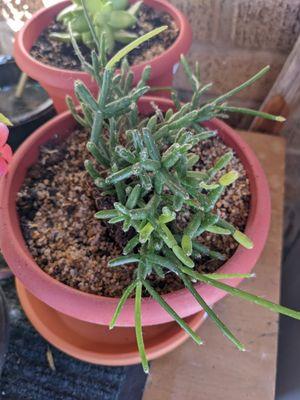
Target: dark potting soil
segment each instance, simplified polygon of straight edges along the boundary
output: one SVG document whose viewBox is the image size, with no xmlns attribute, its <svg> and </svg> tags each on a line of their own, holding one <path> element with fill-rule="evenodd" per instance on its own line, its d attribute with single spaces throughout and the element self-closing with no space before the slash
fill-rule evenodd
<svg viewBox="0 0 300 400">
<path fill-rule="evenodd" d="M 166 13 L 157 11 L 143 4 L 137 16 L 138 21 L 137 24 L 128 30 L 140 36 L 162 25 L 166 25 L 170 28 L 163 32 L 159 35 L 144 43 L 134 50 L 128 56 L 128 60 L 131 65 L 138 64 L 142 62 L 151 60 L 154 57 L 162 53 L 174 43 L 178 35 L 178 29 L 174 21 L 170 15 Z M 54 20 L 41 34 L 31 49 L 31 55 L 37 60 L 45 64 L 63 69 L 74 70 L 81 70 L 81 64 L 74 51 L 71 43 L 63 43 L 54 39 L 49 37 L 49 34 L 53 32 L 66 32 L 64 25 Z M 81 51 L 87 61 L 90 61 L 90 48 L 81 43 L 78 43 Z M 115 47 L 114 52 L 111 56 L 121 49 L 124 45 L 117 43 Z"/>
<path fill-rule="evenodd" d="M 86 292 L 112 297 L 119 297 L 132 280 L 135 266 L 131 265 L 125 267 L 109 268 L 107 264 L 110 259 L 122 254 L 122 248 L 133 233 L 124 234 L 120 226 L 94 219 L 95 212 L 101 209 L 111 209 L 114 199 L 103 197 L 85 171 L 83 164 L 85 159 L 89 158 L 85 145 L 88 133 L 79 129 L 71 134 L 63 144 L 52 143 L 41 148 L 38 162 L 29 170 L 24 183 L 18 195 L 17 206 L 24 238 L 33 257 L 39 266 L 47 273 L 56 279 L 70 286 Z M 236 182 L 228 187 L 216 207 L 221 216 L 241 230 L 245 228 L 249 211 L 250 197 L 249 182 L 241 162 L 235 154 L 226 170 L 237 170 L 240 176 Z M 201 161 L 196 165 L 196 169 L 210 168 L 218 158 L 229 150 L 219 137 L 201 143 L 197 150 Z M 227 260 L 235 251 L 238 245 L 231 236 L 206 233 L 199 238 L 200 242 L 225 255 Z M 182 282 L 172 273 L 167 273 L 164 279 L 151 275 L 152 285 L 162 294 L 182 288 Z M 197 261 L 197 271 L 213 272 L 218 269 L 224 262 L 203 257 Z"/>
</svg>

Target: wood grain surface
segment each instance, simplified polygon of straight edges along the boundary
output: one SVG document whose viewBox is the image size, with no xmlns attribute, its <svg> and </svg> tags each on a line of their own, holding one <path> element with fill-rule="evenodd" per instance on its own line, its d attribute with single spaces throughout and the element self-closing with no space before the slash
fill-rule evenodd
<svg viewBox="0 0 300 400">
<path fill-rule="evenodd" d="M 246 346 L 247 352 L 243 353 L 238 351 L 219 331 L 211 321 L 207 320 L 198 330 L 205 342 L 204 346 L 198 347 L 190 340 L 176 350 L 151 364 L 151 372 L 148 378 L 144 393 L 143 400 L 274 400 L 278 333 L 278 316 L 267 310 L 239 299 L 228 296 L 215 306 L 215 310 L 223 320 Z M 241 131 L 242 135 L 255 151 L 265 170 L 271 190 L 272 206 L 272 217 L 271 228 L 267 244 L 260 259 L 255 268 L 257 278 L 242 283 L 240 287 L 252 293 L 264 296 L 275 302 L 279 301 L 280 274 L 282 243 L 284 182 L 285 154 L 285 142 L 283 138 L 259 134 L 251 132 L 245 133 Z"/>
</svg>

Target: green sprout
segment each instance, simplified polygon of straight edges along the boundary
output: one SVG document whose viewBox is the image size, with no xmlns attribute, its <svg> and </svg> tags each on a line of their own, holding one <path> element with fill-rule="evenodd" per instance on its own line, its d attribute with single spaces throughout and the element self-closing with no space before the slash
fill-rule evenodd
<svg viewBox="0 0 300 400">
<path fill-rule="evenodd" d="M 81 54 L 71 29 L 71 38 L 76 52 L 83 65 L 99 85 L 99 95 L 95 98 L 81 81 L 75 82 L 75 94 L 81 106 L 81 111 L 77 111 L 71 98 L 66 99 L 75 120 L 91 132 L 87 147 L 93 159 L 85 162 L 86 170 L 101 193 L 114 198 L 113 208 L 109 210 L 99 210 L 94 216 L 100 220 L 107 220 L 112 224 L 121 224 L 125 233 L 131 228 L 135 233 L 123 248 L 123 254 L 109 261 L 110 268 L 125 268 L 128 264 L 135 265 L 134 279 L 124 292 L 112 317 L 110 329 L 114 327 L 128 297 L 135 296 L 135 318 L 137 343 L 144 371 L 149 371 L 142 331 L 141 319 L 143 290 L 156 300 L 191 337 L 198 344 L 202 344 L 201 339 L 156 291 L 148 278 L 152 274 L 162 278 L 169 272 L 175 273 L 224 335 L 241 351 L 245 348 L 194 288 L 193 282 L 202 282 L 279 313 L 300 319 L 300 312 L 291 310 L 225 284 L 221 280 L 232 278 L 251 278 L 254 274 L 206 274 L 195 271 L 196 258 L 204 256 L 225 261 L 224 255 L 200 243 L 197 239 L 205 232 L 232 236 L 238 243 L 248 249 L 254 247 L 251 238 L 220 217 L 214 207 L 227 187 L 239 177 L 235 170 L 223 173 L 234 153 L 229 151 L 217 160 L 211 168 L 201 172 L 194 169 L 199 159 L 195 147 L 203 141 L 215 137 L 217 132 L 205 128 L 200 124 L 215 117 L 223 117 L 232 112 L 240 112 L 279 121 L 283 118 L 249 109 L 229 107 L 225 101 L 263 76 L 270 68 L 265 67 L 246 82 L 221 96 L 204 104 L 202 96 L 212 84 L 204 85 L 200 81 L 198 64 L 193 71 L 183 55 L 181 61 L 193 91 L 192 99 L 182 106 L 175 90 L 171 92 L 175 107 L 164 113 L 156 107 L 152 115 L 143 117 L 138 113 L 137 100 L 150 90 L 147 84 L 151 70 L 149 66 L 145 67 L 140 80 L 136 86 L 132 87 L 133 76 L 125 57 L 134 48 L 165 29 L 161 27 L 143 36 L 126 46 L 109 61 L 103 49 L 105 38 L 101 35 L 98 53 L 94 49 L 91 55 L 92 63 L 88 63 Z M 188 210 L 190 217 L 185 227 L 179 230 L 176 221 Z M 121 61 L 120 72 L 116 73 L 116 64 Z"/>
<path fill-rule="evenodd" d="M 105 33 L 105 51 L 110 55 L 114 49 L 117 42 L 125 45 L 138 38 L 136 34 L 128 29 L 133 27 L 137 21 L 137 16 L 143 1 L 139 1 L 130 6 L 127 0 L 72 0 L 72 4 L 63 9 L 57 16 L 57 21 L 62 22 L 67 29 L 71 29 L 76 40 L 83 43 L 92 49 L 95 48 L 96 43 L 100 41 L 101 35 Z M 69 32 L 63 33 L 53 32 L 50 36 L 54 39 L 65 42 L 71 42 L 71 35 Z"/>
</svg>

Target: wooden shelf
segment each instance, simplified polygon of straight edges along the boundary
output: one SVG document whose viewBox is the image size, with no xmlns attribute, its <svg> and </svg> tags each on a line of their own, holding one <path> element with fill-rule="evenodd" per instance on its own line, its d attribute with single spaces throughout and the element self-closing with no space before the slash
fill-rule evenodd
<svg viewBox="0 0 300 400">
<path fill-rule="evenodd" d="M 198 347 L 190 340 L 173 352 L 151 363 L 151 372 L 148 379 L 142 400 L 274 400 L 275 390 L 278 326 L 278 316 L 272 312 L 236 298 L 227 296 L 224 300 L 216 305 L 215 310 L 222 320 L 227 323 L 240 340 L 246 345 L 247 353 L 241 353 L 224 337 L 209 319 L 198 329 L 205 342 L 204 346 Z M 242 283 L 240 287 L 256 294 L 261 295 L 275 302 L 279 301 L 282 240 L 284 185 L 285 151 L 285 142 L 283 138 L 259 134 L 251 132 L 241 132 L 241 134 L 254 150 L 262 164 L 265 170 L 271 190 L 272 208 L 272 219 L 270 232 L 267 244 L 261 257 L 255 268 L 257 278 Z"/>
</svg>

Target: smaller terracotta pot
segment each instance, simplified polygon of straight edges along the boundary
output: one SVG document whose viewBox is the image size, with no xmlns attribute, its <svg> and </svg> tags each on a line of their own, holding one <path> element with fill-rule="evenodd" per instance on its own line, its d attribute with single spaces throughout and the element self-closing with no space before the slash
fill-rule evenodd
<svg viewBox="0 0 300 400">
<path fill-rule="evenodd" d="M 136 343 L 135 332 L 135 328 L 116 327 L 110 331 L 107 326 L 85 322 L 68 316 L 50 307 L 31 294 L 20 281 L 16 279 L 16 287 L 18 296 L 23 309 L 27 317 L 35 328 L 46 340 L 59 349 L 67 354 L 83 361 L 97 364 L 115 366 L 128 365 L 140 363 L 140 357 Z M 148 360 L 153 360 L 173 350 L 187 340 L 189 336 L 178 326 L 176 322 L 170 322 L 165 324 L 143 327 L 143 334 L 147 356 Z M 193 330 L 197 330 L 207 317 L 203 311 L 185 319 L 188 324 Z"/>
<path fill-rule="evenodd" d="M 20 69 L 39 82 L 53 100 L 54 106 L 59 113 L 67 110 L 65 99 L 66 95 L 70 95 L 76 101 L 73 88 L 75 80 L 79 79 L 84 82 L 93 93 L 97 94 L 97 87 L 95 83 L 86 72 L 61 69 L 44 64 L 34 59 L 30 54 L 30 50 L 42 31 L 43 31 L 62 9 L 66 7 L 71 1 L 65 0 L 48 8 L 44 8 L 35 14 L 23 27 L 18 33 L 15 38 L 14 51 L 14 56 Z M 168 13 L 174 20 L 179 29 L 179 34 L 175 42 L 166 51 L 149 61 L 133 66 L 131 69 L 134 74 L 134 84 L 136 84 L 140 78 L 143 70 L 146 65 L 151 65 L 152 69 L 151 77 L 149 81 L 149 85 L 154 87 L 165 86 L 172 86 L 173 74 L 176 72 L 181 54 L 186 54 L 191 46 L 192 40 L 192 31 L 188 21 L 184 15 L 175 7 L 166 0 L 144 0 L 144 3 L 151 7 Z M 131 0 L 132 3 L 137 0 Z"/>
</svg>

